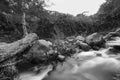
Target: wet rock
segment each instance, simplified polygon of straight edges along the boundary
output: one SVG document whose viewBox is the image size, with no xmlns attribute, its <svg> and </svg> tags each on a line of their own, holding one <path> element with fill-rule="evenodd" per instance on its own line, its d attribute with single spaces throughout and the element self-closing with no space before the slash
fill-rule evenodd
<svg viewBox="0 0 120 80">
<path fill-rule="evenodd" d="M 104 41 L 103 36 L 97 33 L 94 33 L 92 34 L 87 37 L 86 38 L 86 43 L 88 43 L 88 45 L 89 45 L 93 48 L 91 49 L 97 50 L 101 48 L 101 47 L 105 47 L 105 39 Z"/>
<path fill-rule="evenodd" d="M 74 58 L 80 61 L 86 61 L 94 58 L 97 57 L 96 52 L 94 51 L 90 51 L 86 52 L 81 52 L 74 55 Z"/>
<path fill-rule="evenodd" d="M 65 56 L 61 55 L 58 55 L 58 58 L 60 62 L 63 62 L 65 60 Z"/>
<path fill-rule="evenodd" d="M 92 41 L 93 43 L 95 39 L 96 38 L 98 37 L 98 33 L 94 33 L 86 37 L 86 41 L 89 45 Z"/>
<path fill-rule="evenodd" d="M 75 45 L 79 47 L 81 49 L 85 51 L 89 51 L 91 48 L 88 44 L 78 40 L 75 42 Z"/>
<path fill-rule="evenodd" d="M 114 47 L 109 47 L 106 52 L 106 55 L 107 53 L 110 57 L 111 55 L 114 56 L 112 55 L 117 56 L 120 52 L 120 47 L 116 46 Z"/>
<path fill-rule="evenodd" d="M 32 64 L 36 64 L 43 63 L 44 59 L 45 61 L 47 57 L 47 53 L 50 51 L 50 47 L 52 44 L 48 41 L 42 40 L 40 40 L 34 43 L 34 44 L 28 52 L 28 55 L 24 56 L 27 60 L 28 58 L 28 62 L 29 60 Z"/>
<path fill-rule="evenodd" d="M 37 40 L 39 41 L 35 43 L 32 47 L 29 52 L 32 53 L 33 53 L 37 56 L 41 55 L 45 55 L 45 53 L 46 53 L 51 49 L 49 48 L 53 45 L 52 44 L 50 41 L 42 40 Z"/>
</svg>

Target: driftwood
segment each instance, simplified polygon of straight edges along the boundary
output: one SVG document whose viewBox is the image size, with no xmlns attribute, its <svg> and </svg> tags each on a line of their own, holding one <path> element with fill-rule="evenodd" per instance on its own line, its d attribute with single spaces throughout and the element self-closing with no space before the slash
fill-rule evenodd
<svg viewBox="0 0 120 80">
<path fill-rule="evenodd" d="M 27 35 L 22 39 L 17 41 L 16 41 L 12 43 L 6 44 L 8 43 L 4 44 L 0 44 L 0 64 L 9 59 L 12 57 L 13 57 L 18 54 L 19 54 L 24 51 L 27 47 L 33 44 L 33 42 L 37 40 L 38 38 L 36 34 L 32 33 Z"/>
</svg>

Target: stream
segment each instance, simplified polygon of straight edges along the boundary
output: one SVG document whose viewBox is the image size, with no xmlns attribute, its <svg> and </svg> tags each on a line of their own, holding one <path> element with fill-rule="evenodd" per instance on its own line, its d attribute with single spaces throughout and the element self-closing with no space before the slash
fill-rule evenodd
<svg viewBox="0 0 120 80">
<path fill-rule="evenodd" d="M 83 52 L 78 54 L 76 54 L 72 57 L 67 59 L 64 63 L 60 64 L 58 64 L 55 70 L 52 70 L 52 66 L 49 66 L 45 69 L 40 72 L 41 73 L 36 74 L 36 72 L 25 72 L 20 74 L 20 80 L 120 80 L 120 61 L 115 58 L 115 57 L 113 58 L 108 56 L 106 57 L 107 53 L 104 57 L 104 55 L 99 57 L 99 56 L 94 55 L 96 54 L 96 51 L 91 51 L 87 52 Z M 105 53 L 108 50 L 104 49 L 106 50 L 101 50 L 97 52 Z M 50 72 L 49 74 L 47 73 Z"/>
<path fill-rule="evenodd" d="M 52 66 L 51 65 L 49 66 L 45 69 L 41 71 L 39 72 L 41 73 L 39 73 L 32 71 L 27 71 L 20 74 L 20 80 L 42 80 L 46 75 L 47 77 L 48 72 L 52 71 Z"/>
</svg>

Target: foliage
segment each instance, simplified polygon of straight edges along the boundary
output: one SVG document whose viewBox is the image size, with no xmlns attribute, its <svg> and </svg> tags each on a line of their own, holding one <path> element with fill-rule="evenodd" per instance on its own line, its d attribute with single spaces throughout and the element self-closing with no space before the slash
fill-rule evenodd
<svg viewBox="0 0 120 80">
<path fill-rule="evenodd" d="M 22 12 L 25 11 L 26 15 L 26 19 L 28 32 L 33 32 L 37 33 L 40 38 L 64 38 L 68 36 L 77 35 L 83 35 L 85 36 L 92 33 L 96 32 L 100 32 L 105 33 L 111 30 L 113 30 L 119 27 L 120 14 L 119 13 L 120 7 L 119 5 L 120 1 L 118 0 L 108 0 L 103 4 L 102 4 L 100 9 L 99 10 L 96 14 L 91 16 L 87 16 L 83 13 L 76 15 L 78 16 L 73 16 L 69 14 L 60 13 L 56 11 L 50 11 L 45 9 L 46 5 L 47 7 L 46 0 L 1 0 L 0 6 L 2 6 L 0 9 L 0 19 L 1 31 L 0 35 L 2 35 L 1 37 L 5 37 L 4 35 L 8 36 L 9 41 L 13 41 L 22 37 L 23 33 L 22 26 L 21 18 L 22 20 Z M 22 5 L 23 1 L 25 5 L 24 6 Z M 9 39 L 9 37 L 11 37 L 14 39 Z M 17 37 L 14 35 L 18 35 Z M 15 37 L 12 37 L 13 36 Z"/>
<path fill-rule="evenodd" d="M 101 6 L 101 7 L 96 15 L 93 16 L 96 16 L 97 20 L 96 18 L 97 22 L 96 22 L 98 27 L 105 31 L 108 31 L 113 30 L 117 28 L 119 28 L 120 23 L 119 25 L 120 18 L 120 14 L 119 9 L 120 11 L 120 4 L 119 6 L 120 2 L 119 0 L 107 0 L 107 2 L 102 5 Z"/>
<path fill-rule="evenodd" d="M 37 30 L 35 29 L 33 29 L 34 27 L 33 27 L 37 20 L 38 21 L 41 17 L 41 19 L 45 17 L 46 16 L 42 16 L 44 15 L 42 14 L 47 15 L 47 13 L 43 8 L 44 5 L 45 7 L 45 1 L 43 0 L 1 0 L 1 5 L 2 3 L 0 11 L 1 16 L 0 14 L 1 19 L 0 17 L 1 24 L 0 24 L 2 29 L 1 29 L 2 31 L 1 38 L 4 37 L 5 39 L 4 35 L 5 35 L 9 38 L 8 36 L 11 36 L 9 37 L 14 38 L 10 40 L 10 39 L 7 41 L 5 42 L 9 42 L 14 41 L 21 38 L 23 34 L 22 23 L 22 16 L 23 10 L 26 14 L 26 18 L 25 18 L 27 22 L 27 26 L 28 32 L 32 32 L 32 29 L 34 30 L 33 31 Z M 4 9 L 1 8 L 6 8 Z M 24 2 L 24 6 L 23 4 Z M 11 33 L 13 34 L 10 34 Z"/>
</svg>

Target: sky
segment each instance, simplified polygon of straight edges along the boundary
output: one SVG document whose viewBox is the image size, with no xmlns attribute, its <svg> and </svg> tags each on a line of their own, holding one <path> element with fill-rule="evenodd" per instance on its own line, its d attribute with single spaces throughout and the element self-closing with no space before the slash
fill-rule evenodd
<svg viewBox="0 0 120 80">
<path fill-rule="evenodd" d="M 51 4 L 52 3 L 54 4 L 47 8 L 48 10 L 57 11 L 63 13 L 67 13 L 71 14 L 75 16 L 77 14 L 79 14 L 85 11 L 86 13 L 87 11 L 86 15 L 89 15 L 87 16 L 95 14 L 98 10 L 100 7 L 100 5 L 104 3 L 106 1 L 104 0 L 50 0 Z"/>
</svg>

